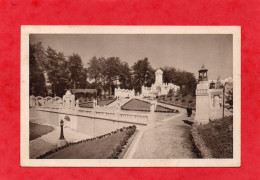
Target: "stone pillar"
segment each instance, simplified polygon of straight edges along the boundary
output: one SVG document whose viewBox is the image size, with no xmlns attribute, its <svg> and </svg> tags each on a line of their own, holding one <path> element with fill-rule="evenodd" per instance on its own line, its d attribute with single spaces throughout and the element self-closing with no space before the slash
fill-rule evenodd
<svg viewBox="0 0 260 180">
<path fill-rule="evenodd" d="M 209 121 L 209 96 L 208 92 L 209 88 L 208 81 L 200 81 L 198 85 L 197 84 L 196 95 L 196 113 L 195 118 L 194 120 L 196 124 L 207 124 Z"/>
<path fill-rule="evenodd" d="M 35 97 L 36 96 L 32 95 L 30 97 L 30 107 L 35 107 L 36 101 L 35 102 Z"/>
</svg>

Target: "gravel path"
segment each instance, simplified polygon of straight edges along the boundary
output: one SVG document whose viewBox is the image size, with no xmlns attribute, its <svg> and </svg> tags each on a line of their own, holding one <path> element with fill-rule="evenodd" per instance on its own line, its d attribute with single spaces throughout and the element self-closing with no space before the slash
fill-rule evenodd
<svg viewBox="0 0 260 180">
<path fill-rule="evenodd" d="M 186 114 L 182 114 L 169 119 L 167 121 L 155 124 L 149 127 L 146 127 L 140 135 L 140 139 L 137 142 L 138 144 L 136 149 L 134 149 L 133 157 L 130 158 L 137 159 L 164 159 L 185 158 L 197 158 L 196 154 L 192 151 L 193 147 L 190 138 L 190 128 L 192 127 L 186 124 L 181 120 L 193 120 L 194 116 L 190 118 L 185 115 Z"/>
</svg>

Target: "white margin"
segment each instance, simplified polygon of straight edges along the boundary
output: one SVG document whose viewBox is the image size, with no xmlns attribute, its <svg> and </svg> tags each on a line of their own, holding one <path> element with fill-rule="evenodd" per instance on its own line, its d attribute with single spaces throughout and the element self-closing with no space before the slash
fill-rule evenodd
<svg viewBox="0 0 260 180">
<path fill-rule="evenodd" d="M 20 122 L 21 126 L 20 143 L 20 153 L 21 166 L 26 167 L 240 167 L 241 165 L 241 27 L 239 26 L 21 26 L 21 88 L 20 95 L 21 105 Z M 113 160 L 103 159 L 55 159 L 29 159 L 29 34 L 233 34 L 233 66 L 234 110 L 233 114 L 234 118 L 233 155 L 233 159 L 117 159 Z"/>
</svg>

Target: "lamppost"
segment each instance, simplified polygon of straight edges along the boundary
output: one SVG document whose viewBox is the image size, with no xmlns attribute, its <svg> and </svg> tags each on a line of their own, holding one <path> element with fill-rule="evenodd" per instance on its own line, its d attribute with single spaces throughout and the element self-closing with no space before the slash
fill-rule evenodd
<svg viewBox="0 0 260 180">
<path fill-rule="evenodd" d="M 227 82 L 226 82 L 223 87 L 223 106 L 222 104 L 223 108 L 223 116 L 222 114 L 224 120 L 224 116 L 225 104 L 225 87 Z"/>
<path fill-rule="evenodd" d="M 62 119 L 60 122 L 61 129 L 60 138 L 58 139 L 62 140 L 66 139 L 64 138 L 63 129 L 64 121 Z"/>
</svg>

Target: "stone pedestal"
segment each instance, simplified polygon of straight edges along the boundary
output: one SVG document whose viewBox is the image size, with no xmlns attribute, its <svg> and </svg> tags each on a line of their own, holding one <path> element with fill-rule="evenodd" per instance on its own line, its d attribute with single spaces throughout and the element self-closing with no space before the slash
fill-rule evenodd
<svg viewBox="0 0 260 180">
<path fill-rule="evenodd" d="M 209 121 L 209 99 L 208 92 L 209 88 L 208 81 L 202 81 L 197 85 L 196 94 L 196 111 L 195 120 L 194 118 L 195 123 L 199 125 L 202 124 L 207 124 Z"/>
<path fill-rule="evenodd" d="M 57 146 L 60 147 L 65 146 L 67 143 L 68 142 L 64 139 L 60 140 L 60 138 L 57 143 Z"/>
</svg>

